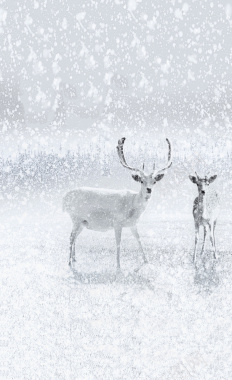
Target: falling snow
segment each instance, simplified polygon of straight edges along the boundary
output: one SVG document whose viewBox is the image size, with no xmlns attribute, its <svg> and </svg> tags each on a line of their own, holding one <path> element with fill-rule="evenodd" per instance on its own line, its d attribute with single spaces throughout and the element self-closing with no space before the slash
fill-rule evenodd
<svg viewBox="0 0 232 380">
<path fill-rule="evenodd" d="M 72 380 L 187 379 L 232 379 L 231 281 L 232 265 L 231 257 L 232 117 L 232 65 L 232 5 L 226 0 L 220 2 L 188 0 L 155 1 L 129 0 L 91 0 L 23 1 L 2 0 L 0 4 L 0 129 L 1 285 L 1 379 L 68 379 Z M 131 172 L 122 167 L 116 151 L 118 140 L 126 136 L 124 151 L 129 165 L 151 173 L 154 162 L 158 170 L 167 162 L 167 137 L 172 143 L 172 165 L 153 189 L 151 198 L 138 223 L 142 244 L 149 263 L 144 264 L 137 244 L 129 229 L 123 230 L 121 249 L 121 272 L 116 270 L 116 244 L 113 230 L 98 232 L 85 229 L 76 240 L 76 263 L 69 267 L 69 240 L 72 224 L 68 214 L 62 211 L 62 199 L 66 193 L 79 187 L 105 188 L 105 194 L 112 194 L 111 189 L 139 191 L 141 185 L 132 179 Z M 216 232 L 217 261 L 213 260 L 213 252 L 208 238 L 204 257 L 198 251 L 195 267 L 193 263 L 194 237 L 193 202 L 197 195 L 197 189 L 188 178 L 196 172 L 201 177 L 218 175 L 210 187 L 220 195 L 221 203 Z"/>
</svg>

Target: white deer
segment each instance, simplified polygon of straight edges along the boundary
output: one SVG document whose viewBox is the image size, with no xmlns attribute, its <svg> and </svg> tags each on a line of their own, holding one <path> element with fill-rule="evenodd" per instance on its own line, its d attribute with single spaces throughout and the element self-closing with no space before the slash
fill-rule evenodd
<svg viewBox="0 0 232 380">
<path fill-rule="evenodd" d="M 138 243 L 142 253 L 144 262 L 147 262 L 141 243 L 136 224 L 140 216 L 144 211 L 151 196 L 152 189 L 154 184 L 162 179 L 164 174 L 171 165 L 171 145 L 168 139 L 166 139 L 169 148 L 168 157 L 168 161 L 165 167 L 160 170 L 155 170 L 155 164 L 154 164 L 152 173 L 148 175 L 142 170 L 128 166 L 124 157 L 123 146 L 126 138 L 122 138 L 118 142 L 117 150 L 120 162 L 126 168 L 133 172 L 132 177 L 134 180 L 141 183 L 141 187 L 139 192 L 135 192 L 128 190 L 115 190 L 95 188 L 81 187 L 66 194 L 63 200 L 63 210 L 68 212 L 73 222 L 73 227 L 70 238 L 70 249 L 69 266 L 75 259 L 75 244 L 76 238 L 80 233 L 84 227 L 91 230 L 100 231 L 106 231 L 114 228 L 117 248 L 117 268 L 120 269 L 120 247 L 122 228 L 129 227 Z"/>
<path fill-rule="evenodd" d="M 207 233 L 207 228 L 210 232 L 210 239 L 212 244 L 214 255 L 215 260 L 216 258 L 215 233 L 215 229 L 218 215 L 220 210 L 220 202 L 219 197 L 216 191 L 209 191 L 209 186 L 217 177 L 217 175 L 212 176 L 209 178 L 200 178 L 196 172 L 196 176 L 189 176 L 190 180 L 197 185 L 198 189 L 198 197 L 194 200 L 193 207 L 193 214 L 195 226 L 195 244 L 193 260 L 195 264 L 199 235 L 199 229 L 202 225 L 204 229 L 204 237 L 201 254 L 205 253 L 204 252 L 205 246 L 205 241 Z"/>
</svg>

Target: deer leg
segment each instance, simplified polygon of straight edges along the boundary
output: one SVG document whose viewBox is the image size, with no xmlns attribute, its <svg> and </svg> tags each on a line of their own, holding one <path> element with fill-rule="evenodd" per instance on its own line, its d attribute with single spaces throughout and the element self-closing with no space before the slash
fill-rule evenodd
<svg viewBox="0 0 232 380">
<path fill-rule="evenodd" d="M 214 259 L 217 259 L 216 250 L 215 243 L 214 230 L 215 228 L 213 224 L 213 227 L 210 223 L 210 239 L 212 244 L 214 255 Z"/>
<path fill-rule="evenodd" d="M 216 253 L 216 249 L 215 238 L 215 229 L 217 221 L 215 219 L 213 226 L 213 231 L 214 243 L 215 251 Z"/>
<path fill-rule="evenodd" d="M 203 255 L 205 247 L 205 242 L 206 238 L 207 230 L 206 226 L 203 226 L 204 230 L 204 235 L 202 248 L 201 255 Z"/>
<path fill-rule="evenodd" d="M 131 231 L 133 235 L 137 241 L 138 243 L 143 256 L 144 263 L 148 263 L 148 261 L 143 250 L 142 244 L 141 243 L 139 234 L 137 228 L 137 226 L 133 226 L 132 228 L 131 226 Z"/>
<path fill-rule="evenodd" d="M 84 226 L 84 224 L 82 223 L 77 223 L 79 224 L 74 224 L 70 237 L 70 251 L 69 264 L 71 267 L 72 262 L 75 262 L 75 242 L 77 237 L 81 232 Z"/>
<path fill-rule="evenodd" d="M 194 253 L 193 260 L 194 264 L 196 260 L 196 255 L 198 243 L 199 235 L 199 225 L 197 224 L 195 224 L 195 242 Z"/>
<path fill-rule="evenodd" d="M 121 238 L 122 228 L 117 226 L 116 228 L 115 226 L 115 235 L 117 250 L 117 269 L 120 269 L 120 248 Z"/>
</svg>

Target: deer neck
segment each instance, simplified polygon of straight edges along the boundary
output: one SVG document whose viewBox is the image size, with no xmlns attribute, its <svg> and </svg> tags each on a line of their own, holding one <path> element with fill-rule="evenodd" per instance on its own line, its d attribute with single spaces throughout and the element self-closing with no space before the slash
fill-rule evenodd
<svg viewBox="0 0 232 380">
<path fill-rule="evenodd" d="M 134 202 L 137 209 L 142 211 L 140 212 L 142 213 L 144 211 L 147 206 L 147 205 L 149 201 L 149 199 L 147 199 L 144 195 L 142 191 L 142 188 L 139 193 L 136 194 Z"/>
</svg>

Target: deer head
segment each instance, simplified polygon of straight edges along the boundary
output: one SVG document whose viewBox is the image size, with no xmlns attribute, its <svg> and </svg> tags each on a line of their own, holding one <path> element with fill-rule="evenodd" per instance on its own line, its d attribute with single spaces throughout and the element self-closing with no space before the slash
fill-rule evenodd
<svg viewBox="0 0 232 380">
<path fill-rule="evenodd" d="M 204 197 L 210 184 L 217 178 L 217 175 L 212 176 L 208 178 L 206 175 L 204 178 L 200 178 L 195 171 L 196 176 L 197 177 L 189 175 L 190 180 L 197 185 L 199 194 L 202 197 Z"/>
<path fill-rule="evenodd" d="M 152 189 L 156 182 L 160 181 L 163 177 L 167 170 L 172 164 L 171 157 L 171 145 L 168 139 L 166 139 L 168 146 L 169 150 L 168 155 L 168 161 L 164 168 L 157 170 L 155 168 L 155 163 L 153 166 L 153 170 L 149 175 L 144 172 L 144 164 L 143 166 L 143 170 L 137 169 L 139 168 L 130 167 L 126 162 L 124 155 L 123 148 L 125 140 L 125 136 L 118 141 L 118 144 L 117 148 L 119 159 L 122 165 L 133 172 L 132 177 L 134 180 L 141 183 L 141 190 L 143 197 L 147 200 L 151 197 Z"/>
</svg>

